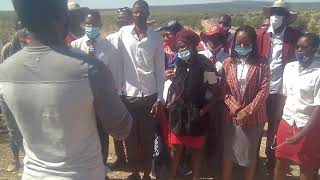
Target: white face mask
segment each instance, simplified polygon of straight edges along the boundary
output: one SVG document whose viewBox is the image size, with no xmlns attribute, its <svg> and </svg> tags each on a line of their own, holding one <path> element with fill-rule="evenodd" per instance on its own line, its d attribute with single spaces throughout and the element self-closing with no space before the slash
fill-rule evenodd
<svg viewBox="0 0 320 180">
<path fill-rule="evenodd" d="M 270 16 L 270 24 L 273 29 L 274 30 L 278 29 L 283 23 L 284 16 L 275 15 L 271 15 L 273 16 Z"/>
</svg>

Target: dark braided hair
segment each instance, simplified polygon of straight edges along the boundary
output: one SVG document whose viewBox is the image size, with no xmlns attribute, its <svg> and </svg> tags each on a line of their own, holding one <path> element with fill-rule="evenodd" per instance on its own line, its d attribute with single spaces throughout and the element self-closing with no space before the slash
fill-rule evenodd
<svg viewBox="0 0 320 180">
<path fill-rule="evenodd" d="M 252 27 L 247 25 L 243 25 L 245 26 L 242 26 L 236 30 L 234 38 L 232 45 L 232 49 L 231 56 L 233 59 L 236 59 L 237 55 L 237 52 L 235 52 L 236 38 L 240 32 L 242 32 L 247 33 L 251 40 L 252 46 L 252 51 L 248 59 L 248 63 L 252 64 L 257 62 L 260 60 L 259 55 L 257 41 L 257 37 L 255 29 Z"/>
</svg>

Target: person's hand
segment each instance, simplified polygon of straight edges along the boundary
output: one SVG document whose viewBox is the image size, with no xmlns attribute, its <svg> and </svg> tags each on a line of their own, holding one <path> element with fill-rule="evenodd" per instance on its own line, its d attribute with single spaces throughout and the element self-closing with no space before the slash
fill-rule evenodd
<svg viewBox="0 0 320 180">
<path fill-rule="evenodd" d="M 303 136 L 300 135 L 302 134 L 297 133 L 299 134 L 297 134 L 292 137 L 287 139 L 287 143 L 290 144 L 296 144 L 300 142 L 302 140 Z"/>
<path fill-rule="evenodd" d="M 236 120 L 238 125 L 243 126 L 245 124 L 244 120 L 248 117 L 249 113 L 245 110 L 247 109 L 243 109 L 239 111 L 236 117 Z"/>
<path fill-rule="evenodd" d="M 160 107 L 161 109 L 163 105 L 161 101 L 159 100 L 157 100 L 155 104 L 153 106 L 150 112 L 150 113 L 154 115 L 154 117 L 157 117 L 158 116 L 160 112 Z"/>
<path fill-rule="evenodd" d="M 171 70 L 166 70 L 165 73 L 166 77 L 169 77 L 174 75 L 174 70 L 170 69 Z"/>
</svg>

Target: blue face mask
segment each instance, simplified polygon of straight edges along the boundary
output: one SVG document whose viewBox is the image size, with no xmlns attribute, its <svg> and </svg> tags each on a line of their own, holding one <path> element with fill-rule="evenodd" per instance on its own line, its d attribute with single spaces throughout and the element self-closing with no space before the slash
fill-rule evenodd
<svg viewBox="0 0 320 180">
<path fill-rule="evenodd" d="M 186 61 L 190 59 L 191 54 L 189 50 L 184 50 L 186 51 L 180 52 L 178 54 L 178 58 L 179 58 L 184 61 Z"/>
<path fill-rule="evenodd" d="M 295 52 L 296 60 L 300 62 L 300 63 L 304 63 L 310 60 L 310 58 L 304 55 L 306 54 L 303 52 Z"/>
<path fill-rule="evenodd" d="M 249 47 L 243 47 L 239 45 L 236 45 L 234 49 L 240 56 L 246 56 L 250 53 L 252 52 L 252 45 Z"/>
<path fill-rule="evenodd" d="M 86 26 L 85 29 L 85 33 L 90 39 L 94 39 L 98 37 L 100 34 L 100 28 L 98 27 L 90 27 Z"/>
</svg>

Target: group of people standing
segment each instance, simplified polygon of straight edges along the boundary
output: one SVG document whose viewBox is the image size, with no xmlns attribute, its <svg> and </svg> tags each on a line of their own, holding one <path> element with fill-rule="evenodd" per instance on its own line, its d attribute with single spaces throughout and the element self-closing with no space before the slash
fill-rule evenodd
<svg viewBox="0 0 320 180">
<path fill-rule="evenodd" d="M 131 11 L 128 7 L 117 9 L 117 32 L 103 38 L 100 32 L 103 25 L 99 11 L 81 7 L 74 2 L 67 4 L 65 0 L 13 0 L 14 8 L 27 34 L 28 43 L 23 49 L 14 53 L 0 65 L 1 108 L 7 121 L 14 124 L 11 134 L 13 145 L 21 144 L 22 136 L 24 141 L 25 163 L 22 180 L 50 178 L 55 179 L 100 180 L 106 178 L 109 143 L 109 135 L 113 136 L 117 160 L 113 168 L 128 166 L 133 169 L 129 180 L 150 179 L 151 167 L 156 165 L 152 161 L 160 152 L 169 155 L 170 163 L 161 164 L 169 168 L 170 179 L 176 179 L 179 175 L 178 171 L 183 161 L 189 163 L 194 180 L 200 179 L 204 156 L 208 167 L 215 166 L 224 180 L 232 180 L 234 165 L 244 166 L 244 180 L 254 180 L 264 126 L 268 121 L 267 144 L 266 150 L 267 160 L 266 165 L 267 173 L 275 180 L 284 180 L 290 163 L 300 164 L 301 180 L 315 180 L 320 166 L 320 146 L 316 139 L 320 116 L 320 61 L 315 58 L 320 42 L 318 35 L 310 33 L 302 33 L 288 26 L 296 20 L 297 14 L 290 12 L 288 3 L 283 0 L 276 0 L 272 7 L 265 7 L 262 12 L 270 22 L 258 30 L 248 26 L 239 27 L 233 35 L 230 31 L 232 18 L 227 14 L 220 17 L 218 24 L 214 25 L 206 32 L 196 33 L 183 27 L 178 21 L 173 20 L 154 31 L 148 22 L 150 11 L 148 3 L 143 0 L 136 0 Z M 159 149 L 159 138 L 164 146 Z M 16 158 L 16 168 L 20 164 Z M 140 177 L 141 169 L 144 174 Z"/>
</svg>

